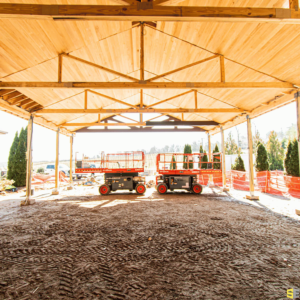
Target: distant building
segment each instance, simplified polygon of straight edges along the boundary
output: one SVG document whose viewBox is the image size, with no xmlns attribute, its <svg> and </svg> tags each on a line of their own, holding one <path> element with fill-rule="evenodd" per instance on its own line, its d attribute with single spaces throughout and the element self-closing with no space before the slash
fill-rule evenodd
<svg viewBox="0 0 300 300">
<path fill-rule="evenodd" d="M 7 134 L 7 132 L 3 131 L 0 130 L 0 134 L 5 135 L 3 134 Z"/>
</svg>

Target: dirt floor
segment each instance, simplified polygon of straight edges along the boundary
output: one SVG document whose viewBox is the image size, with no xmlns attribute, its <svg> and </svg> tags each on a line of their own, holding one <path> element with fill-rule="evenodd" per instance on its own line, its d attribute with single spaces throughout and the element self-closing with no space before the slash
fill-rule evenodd
<svg viewBox="0 0 300 300">
<path fill-rule="evenodd" d="M 286 299 L 286 289 L 293 287 L 300 287 L 300 218 L 294 214 L 294 206 L 300 204 L 299 200 L 284 199 L 273 196 L 263 196 L 259 202 L 251 202 L 243 199 L 246 193 L 240 192 L 223 193 L 219 190 L 206 188 L 202 196 L 179 192 L 162 196 L 153 189 L 148 190 L 145 196 L 138 196 L 134 193 L 116 193 L 106 196 L 96 195 L 97 189 L 92 187 L 78 188 L 72 191 L 64 191 L 58 196 L 50 196 L 49 191 L 40 191 L 36 197 L 37 203 L 27 207 L 19 207 L 20 198 L 7 197 L 0 199 L 0 299 L 205 299 Z"/>
</svg>

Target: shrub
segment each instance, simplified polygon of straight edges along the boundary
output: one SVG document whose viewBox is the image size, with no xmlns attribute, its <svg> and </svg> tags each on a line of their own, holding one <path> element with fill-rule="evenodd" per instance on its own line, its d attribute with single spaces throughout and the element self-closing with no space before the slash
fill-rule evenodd
<svg viewBox="0 0 300 300">
<path fill-rule="evenodd" d="M 255 168 L 257 172 L 264 171 L 268 171 L 269 169 L 269 165 L 268 154 L 266 149 L 263 144 L 259 143 L 257 150 L 256 161 Z"/>
<path fill-rule="evenodd" d="M 44 173 L 44 168 L 40 167 L 42 168 L 38 168 L 37 173 Z"/>
<path fill-rule="evenodd" d="M 291 149 L 289 157 L 286 158 L 288 166 L 287 175 L 299 177 L 299 161 L 298 146 L 298 142 L 295 138 L 291 143 Z"/>
<path fill-rule="evenodd" d="M 176 162 L 174 154 L 172 157 L 172 161 L 170 164 L 170 170 L 174 170 L 177 169 L 176 163 L 171 163 L 174 162 Z"/>
<path fill-rule="evenodd" d="M 207 156 L 206 151 L 204 151 L 204 154 L 201 159 L 202 162 L 208 162 L 208 154 Z M 207 163 L 203 163 L 205 164 L 201 164 L 201 169 L 207 169 L 208 165 Z"/>
<path fill-rule="evenodd" d="M 244 162 L 239 153 L 236 159 L 235 158 L 235 162 L 232 166 L 231 169 L 234 170 L 241 171 L 245 171 Z"/>
<path fill-rule="evenodd" d="M 218 153 L 220 152 L 217 143 L 213 151 L 213 153 Z M 214 169 L 221 169 L 221 164 L 219 164 L 215 163 L 214 165 Z M 215 156 L 213 158 L 214 163 L 215 162 L 220 162 L 220 158 L 219 158 Z"/>
<path fill-rule="evenodd" d="M 293 142 L 291 141 L 289 141 L 286 154 L 284 161 L 284 165 L 286 170 L 287 175 L 289 175 L 290 177 L 292 168 L 291 165 L 291 156 L 293 148 Z"/>
</svg>

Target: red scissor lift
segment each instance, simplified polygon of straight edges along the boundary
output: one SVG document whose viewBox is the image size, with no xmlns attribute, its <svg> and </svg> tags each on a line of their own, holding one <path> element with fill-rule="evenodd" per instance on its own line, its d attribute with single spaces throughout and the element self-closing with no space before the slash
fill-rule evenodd
<svg viewBox="0 0 300 300">
<path fill-rule="evenodd" d="M 111 191 L 122 190 L 127 190 L 131 191 L 135 189 L 138 194 L 144 194 L 146 190 L 145 181 L 144 177 L 139 176 L 139 172 L 144 172 L 145 158 L 144 152 L 140 151 L 130 152 L 107 154 L 101 153 L 101 159 L 91 159 L 85 158 L 81 161 L 76 161 L 76 168 L 75 173 L 104 173 L 104 179 L 105 183 L 99 187 L 100 194 L 105 195 L 109 194 Z M 91 168 L 91 161 L 95 167 Z M 101 166 L 96 167 L 96 163 Z"/>
<path fill-rule="evenodd" d="M 205 162 L 201 161 L 203 156 L 209 154 L 197 153 L 190 154 L 178 153 L 163 153 L 157 155 L 156 162 L 157 171 L 159 174 L 156 178 L 156 183 L 157 191 L 161 194 L 165 194 L 169 190 L 173 191 L 175 189 L 183 189 L 200 195 L 203 189 L 202 185 L 198 183 L 198 175 L 221 173 L 221 153 L 213 153 L 212 156 L 214 158 L 212 162 Z"/>
</svg>

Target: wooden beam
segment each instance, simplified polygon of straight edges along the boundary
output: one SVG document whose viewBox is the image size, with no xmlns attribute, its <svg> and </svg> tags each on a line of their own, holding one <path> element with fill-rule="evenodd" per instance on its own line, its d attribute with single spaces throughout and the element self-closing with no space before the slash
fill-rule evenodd
<svg viewBox="0 0 300 300">
<path fill-rule="evenodd" d="M 192 89 L 190 88 L 199 89 L 226 89 L 230 88 L 241 89 L 291 89 L 295 88 L 293 84 L 286 82 L 154 82 L 143 83 L 129 82 L 64 82 L 60 83 L 54 82 L 0 82 L 0 88 L 47 88 L 61 88 L 96 89 Z"/>
<path fill-rule="evenodd" d="M 225 82 L 225 71 L 224 56 L 222 55 L 220 55 L 220 80 L 221 82 Z"/>
<path fill-rule="evenodd" d="M 196 62 L 190 64 L 176 69 L 162 74 L 160 75 L 158 75 L 147 80 L 147 82 L 151 82 L 163 77 L 167 76 L 169 75 L 183 70 L 194 66 L 211 60 L 216 58 L 220 56 L 219 55 L 216 55 L 209 57 Z"/>
<path fill-rule="evenodd" d="M 121 104 L 134 108 L 136 107 L 136 106 L 125 102 L 121 100 L 116 99 L 112 97 L 102 94 L 98 92 L 96 92 L 92 90 L 87 90 L 87 91 L 96 95 L 99 95 L 100 96 L 108 99 Z"/>
<path fill-rule="evenodd" d="M 300 18 L 300 12 L 294 9 L 272 8 L 258 8 L 236 7 L 211 7 L 189 6 L 157 6 L 147 9 L 140 9 L 139 4 L 129 6 L 93 5 L 52 5 L 30 4 L 18 4 L 2 3 L 0 7 L 0 18 L 19 18 L 50 19 L 61 19 L 65 20 L 69 18 L 72 22 L 76 18 L 80 19 L 97 20 L 128 21 L 190 21 L 227 22 L 256 22 L 260 23 L 269 22 L 273 22 L 283 24 L 299 24 Z"/>
<path fill-rule="evenodd" d="M 172 109 L 164 108 L 166 109 L 140 108 L 134 109 L 43 109 L 35 112 L 35 114 L 56 114 L 61 113 L 65 114 L 69 113 L 74 114 L 111 114 L 134 113 L 240 113 L 245 111 L 241 109 L 218 108 L 214 109 L 208 108 L 197 109 L 183 108 Z"/>
<path fill-rule="evenodd" d="M 144 81 L 144 25 L 145 24 L 141 23 L 140 28 L 140 80 L 143 81 Z"/>
<path fill-rule="evenodd" d="M 98 123 L 102 122 L 101 121 L 101 114 L 98 114 Z"/>
<path fill-rule="evenodd" d="M 63 55 L 59 55 L 58 58 L 58 82 L 62 82 L 62 76 L 63 60 Z"/>
<path fill-rule="evenodd" d="M 207 131 L 198 127 L 188 128 L 176 128 L 176 127 L 172 129 L 166 128 L 159 128 L 159 129 L 147 127 L 131 127 L 127 129 L 110 128 L 98 129 L 89 128 L 91 129 L 86 128 L 82 128 L 77 130 L 72 131 L 78 133 L 110 133 L 108 134 L 117 133 L 133 133 L 137 132 L 144 133 L 152 133 L 165 132 L 170 133 L 189 132 L 203 132 Z"/>
<path fill-rule="evenodd" d="M 146 121 L 146 126 L 218 126 L 219 124 L 218 122 L 212 121 L 164 121 L 160 122 Z"/>
<path fill-rule="evenodd" d="M 117 126 L 146 126 L 146 123 L 100 123 L 96 122 L 98 123 L 66 123 L 61 126 L 68 127 L 84 127 L 89 126 L 87 127 L 94 126 L 102 126 L 106 127 Z"/>
<path fill-rule="evenodd" d="M 147 122 L 149 122 L 150 121 L 161 117 L 167 115 L 167 113 L 163 113 L 165 114 L 162 114 L 158 116 L 152 118 L 146 121 Z"/>
<path fill-rule="evenodd" d="M 91 62 L 85 60 L 74 56 L 69 54 L 63 54 L 59 56 L 64 56 L 80 62 L 94 67 L 105 71 L 112 74 L 116 75 L 120 77 L 125 78 L 131 81 L 138 82 L 139 80 L 135 78 L 130 76 L 105 67 Z"/>
</svg>

